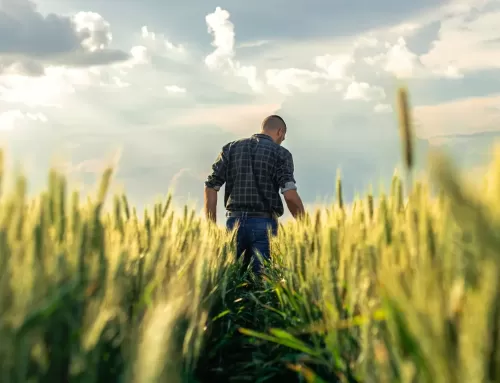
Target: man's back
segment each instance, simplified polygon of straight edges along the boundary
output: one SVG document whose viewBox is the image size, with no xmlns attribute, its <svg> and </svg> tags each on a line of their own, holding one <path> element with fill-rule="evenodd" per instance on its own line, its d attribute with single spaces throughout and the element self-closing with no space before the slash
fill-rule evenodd
<svg viewBox="0 0 500 383">
<path fill-rule="evenodd" d="M 213 171 L 206 181 L 206 187 L 220 188 L 224 182 L 226 183 L 224 203 L 227 210 L 233 212 L 267 212 L 279 217 L 284 213 L 283 205 L 279 193 L 279 188 L 283 192 L 291 188 L 295 188 L 294 169 L 292 154 L 286 149 L 274 142 L 271 137 L 265 134 L 256 134 L 248 138 L 242 139 L 231 142 L 224 146 L 217 160 L 212 167 Z"/>
</svg>

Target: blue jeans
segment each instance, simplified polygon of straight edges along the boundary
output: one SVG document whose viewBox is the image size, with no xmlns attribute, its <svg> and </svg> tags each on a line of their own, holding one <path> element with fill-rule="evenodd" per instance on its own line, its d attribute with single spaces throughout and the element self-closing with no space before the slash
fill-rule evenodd
<svg viewBox="0 0 500 383">
<path fill-rule="evenodd" d="M 262 272 L 263 266 L 255 253 L 257 250 L 264 260 L 270 260 L 271 253 L 270 245 L 269 230 L 271 230 L 271 235 L 277 236 L 278 224 L 277 220 L 269 218 L 245 217 L 231 217 L 227 219 L 226 226 L 228 230 L 233 230 L 236 224 L 239 224 L 236 235 L 237 259 L 239 259 L 244 252 L 243 267 L 246 269 L 252 261 L 252 271 L 259 276 Z"/>
</svg>

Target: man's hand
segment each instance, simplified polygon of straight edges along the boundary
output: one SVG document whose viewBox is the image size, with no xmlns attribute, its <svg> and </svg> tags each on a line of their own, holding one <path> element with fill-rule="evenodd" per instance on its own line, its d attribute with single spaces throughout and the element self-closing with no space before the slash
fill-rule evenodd
<svg viewBox="0 0 500 383">
<path fill-rule="evenodd" d="M 204 206 L 205 214 L 206 218 L 216 224 L 217 197 L 217 192 L 216 190 L 211 188 L 205 187 L 204 194 Z"/>
<path fill-rule="evenodd" d="M 295 219 L 300 219 L 305 217 L 305 210 L 301 199 L 296 190 L 292 189 L 287 191 L 283 193 L 285 201 L 291 214 L 292 214 Z"/>
</svg>

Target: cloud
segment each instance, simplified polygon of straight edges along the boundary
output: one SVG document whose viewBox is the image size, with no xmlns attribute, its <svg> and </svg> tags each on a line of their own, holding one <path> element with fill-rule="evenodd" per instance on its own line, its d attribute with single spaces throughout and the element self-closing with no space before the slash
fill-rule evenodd
<svg viewBox="0 0 500 383">
<path fill-rule="evenodd" d="M 358 37 L 354 42 L 354 46 L 357 48 L 369 47 L 373 48 L 374 47 L 378 47 L 380 43 L 378 39 L 372 34 L 374 33 L 368 33 L 368 34 Z"/>
<path fill-rule="evenodd" d="M 245 78 L 252 89 L 257 92 L 261 92 L 262 85 L 257 79 L 257 69 L 253 66 L 244 66 L 238 61 L 234 60 L 235 54 L 235 38 L 234 25 L 229 19 L 230 15 L 228 11 L 217 7 L 215 11 L 207 15 L 205 19 L 208 28 L 208 32 L 212 34 L 213 38 L 212 46 L 216 47 L 214 51 L 205 57 L 205 63 L 210 70 L 221 69 L 230 72 L 237 76 Z"/>
<path fill-rule="evenodd" d="M 230 15 L 228 11 L 224 10 L 217 6 L 215 12 L 211 13 L 206 16 L 206 21 L 208 28 L 208 32 L 212 34 L 213 38 L 212 44 L 215 48 L 215 51 L 208 55 L 205 59 L 206 65 L 210 68 L 218 68 L 231 62 L 234 57 L 234 46 L 235 38 L 234 25 L 229 19 Z"/>
<path fill-rule="evenodd" d="M 109 24 L 96 13 L 88 12 L 75 14 L 76 30 L 88 30 L 92 31 L 82 43 L 85 47 L 85 51 L 69 53 L 66 59 L 66 63 L 62 64 L 55 58 L 49 66 L 45 67 L 46 62 L 40 64 L 42 76 L 28 76 L 25 70 L 12 70 L 28 62 L 37 63 L 33 61 L 24 61 L 13 63 L 10 68 L 5 68 L 3 75 L 0 75 L 0 101 L 12 104 L 26 105 L 32 107 L 56 107 L 61 108 L 63 104 L 68 102 L 68 96 L 72 95 L 77 98 L 85 91 L 97 91 L 117 89 L 134 88 L 137 95 L 137 85 L 143 90 L 152 90 L 157 84 L 157 72 L 150 70 L 156 60 L 164 59 L 184 65 L 189 56 L 181 44 L 177 45 L 143 27 L 139 36 L 138 44 L 131 48 L 126 60 L 111 63 L 105 66 L 93 66 L 97 63 L 91 61 L 97 58 L 104 59 L 110 51 L 102 48 L 111 41 Z M 169 93 L 174 92 L 178 93 L 182 92 L 183 86 L 176 88 L 166 88 Z M 73 67 L 67 67 L 67 63 L 73 63 Z M 150 78 L 153 86 L 148 85 Z"/>
<path fill-rule="evenodd" d="M 317 91 L 325 78 L 320 73 L 304 69 L 294 68 L 288 68 L 286 69 L 270 69 L 266 71 L 266 83 L 275 88 L 280 92 L 287 95 L 291 94 L 293 88 L 299 91 L 308 93 Z"/>
<path fill-rule="evenodd" d="M 0 74 L 16 72 L 35 76 L 44 74 L 43 67 L 50 65 L 83 66 L 97 66 L 125 60 L 129 57 L 125 52 L 109 48 L 112 38 L 109 24 L 99 14 L 91 12 L 80 12 L 71 17 L 54 14 L 42 15 L 32 0 L 2 0 L 0 7 L 0 68 Z"/>
<path fill-rule="evenodd" d="M 41 77 L 37 77 L 33 78 L 19 74 L 6 76 L 0 76 L 0 101 L 3 101 L 15 104 L 21 104 L 33 107 L 41 106 L 46 107 L 50 106 L 55 107 L 61 107 L 64 100 L 65 95 L 72 94 L 79 89 L 87 87 L 98 81 L 99 75 L 99 71 L 86 71 L 78 69 L 67 69 L 63 67 L 50 67 L 45 70 L 45 75 Z"/>
<path fill-rule="evenodd" d="M 496 0 L 452 0 L 443 5 L 394 24 L 379 27 L 351 38 L 353 62 L 349 63 L 347 68 L 358 76 L 362 73 L 382 80 L 391 78 L 402 79 L 434 79 L 438 78 L 455 79 L 463 78 L 465 72 L 493 69 L 498 68 L 500 32 L 495 27 L 500 15 L 500 7 Z M 349 77 L 348 72 L 343 73 Z"/>
<path fill-rule="evenodd" d="M 418 55 L 410 50 L 407 44 L 406 40 L 403 36 L 399 36 L 394 43 L 386 41 L 383 45 L 383 50 L 381 53 L 379 44 L 371 47 L 376 48 L 377 52 L 376 54 L 363 57 L 362 61 L 375 69 L 380 68 L 388 74 L 398 79 L 422 78 L 432 76 L 432 73 L 423 66 Z"/>
<path fill-rule="evenodd" d="M 458 79 L 463 78 L 465 73 L 496 69 L 500 69 L 500 31 L 497 27 L 500 16 L 500 3 L 495 0 L 451 0 L 446 4 L 430 12 L 408 20 L 398 25 L 370 33 L 373 37 L 368 36 L 359 38 L 356 44 L 357 49 L 371 47 L 376 53 L 363 57 L 363 61 L 374 68 L 381 68 L 386 72 L 398 78 L 439 78 Z M 437 37 L 426 44 L 430 47 L 417 55 L 408 45 L 408 37 L 422 46 L 425 35 L 425 29 L 438 25 Z M 383 46 L 384 50 L 380 52 L 380 45 L 375 42 L 381 38 L 386 40 Z"/>
<path fill-rule="evenodd" d="M 496 94 L 482 97 L 470 97 L 458 100 L 451 101 L 434 105 L 422 105 L 414 108 L 414 116 L 418 126 L 417 134 L 421 137 L 426 138 L 433 138 L 434 136 L 449 135 L 490 131 L 497 131 L 500 126 L 500 94 Z"/>
<path fill-rule="evenodd" d="M 401 78 L 408 77 L 412 77 L 415 67 L 417 64 L 417 55 L 410 51 L 406 45 L 406 41 L 403 37 L 399 37 L 397 43 L 391 46 L 386 54 L 386 60 L 384 66 L 384 70 L 395 75 L 396 77 Z"/>
<path fill-rule="evenodd" d="M 344 100 L 357 100 L 370 101 L 376 99 L 385 99 L 386 95 L 382 87 L 372 86 L 365 82 L 360 82 L 352 81 L 348 87 L 344 96 Z"/>
<path fill-rule="evenodd" d="M 182 94 L 186 93 L 186 89 L 178 86 L 176 85 L 169 85 L 165 87 L 165 89 L 166 91 L 171 94 Z"/>
<path fill-rule="evenodd" d="M 389 113 L 393 111 L 393 110 L 391 106 L 392 105 L 379 103 L 380 104 L 376 104 L 374 108 L 374 112 L 379 113 Z"/>
<path fill-rule="evenodd" d="M 405 22 L 394 26 L 390 28 L 390 32 L 396 35 L 403 36 L 413 35 L 415 33 L 423 26 L 417 22 L 413 22 L 409 21 L 411 22 Z"/>
<path fill-rule="evenodd" d="M 18 123 L 24 120 L 39 121 L 37 122 L 46 123 L 48 118 L 42 113 L 38 112 L 37 113 L 23 112 L 18 109 L 15 109 L 0 113 L 0 130 L 10 130 L 15 129 L 18 125 Z"/>
<path fill-rule="evenodd" d="M 251 41 L 238 44 L 237 48 L 241 49 L 246 48 L 253 48 L 260 47 L 269 43 L 271 41 L 267 40 L 258 40 L 256 41 Z"/>
<path fill-rule="evenodd" d="M 340 54 L 336 55 L 326 54 L 313 57 L 314 69 L 293 68 L 277 69 L 273 68 L 265 71 L 266 83 L 269 86 L 274 88 L 284 95 L 290 95 L 295 92 L 310 93 L 318 91 L 321 87 L 330 86 L 337 90 L 341 90 L 346 82 L 350 80 L 353 82 L 354 78 L 347 75 L 347 70 L 354 61 L 353 56 L 346 54 Z"/>
<path fill-rule="evenodd" d="M 315 57 L 315 63 L 317 67 L 325 72 L 325 77 L 329 80 L 342 80 L 347 78 L 347 70 L 351 64 L 355 62 L 353 57 L 349 54 L 341 54 L 335 55 L 328 54 L 324 55 Z"/>
<path fill-rule="evenodd" d="M 347 68 L 355 62 L 351 54 L 342 53 L 334 55 L 330 54 L 318 55 L 312 60 L 314 67 L 310 69 L 292 67 L 286 68 L 269 68 L 264 71 L 264 80 L 259 79 L 257 67 L 253 65 L 242 65 L 240 61 L 235 59 L 235 26 L 230 20 L 230 13 L 218 6 L 215 11 L 206 16 L 208 31 L 213 37 L 212 45 L 216 48 L 213 52 L 206 56 L 204 61 L 207 67 L 212 71 L 216 70 L 237 76 L 244 77 L 252 90 L 258 93 L 263 92 L 266 85 L 285 95 L 290 95 L 296 91 L 309 93 L 314 92 L 329 81 L 347 80 Z M 268 41 L 255 43 L 254 46 L 269 45 Z M 343 87 L 336 84 L 337 89 Z"/>
<path fill-rule="evenodd" d="M 161 34 L 159 35 L 154 32 L 150 31 L 146 25 L 141 28 L 141 36 L 144 42 L 147 42 L 149 49 L 153 50 L 157 53 L 163 53 L 163 54 L 171 52 L 181 55 L 187 52 L 185 48 L 182 44 L 176 44 L 172 42 L 163 35 Z"/>
<path fill-rule="evenodd" d="M 496 1 L 476 1 L 469 4 L 465 3 L 459 8 L 454 8 L 450 15 L 442 20 L 438 39 L 434 42 L 430 51 L 420 57 L 424 65 L 435 73 L 449 75 L 453 77 L 461 77 L 460 74 L 474 71 L 500 68 L 500 31 L 498 27 L 500 18 L 500 4 Z"/>
</svg>

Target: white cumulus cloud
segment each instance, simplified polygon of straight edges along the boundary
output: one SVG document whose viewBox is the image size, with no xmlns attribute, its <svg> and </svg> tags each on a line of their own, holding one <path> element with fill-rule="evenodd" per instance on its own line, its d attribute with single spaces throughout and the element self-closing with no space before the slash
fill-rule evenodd
<svg viewBox="0 0 500 383">
<path fill-rule="evenodd" d="M 341 80 L 346 78 L 347 74 L 347 70 L 350 64 L 354 63 L 354 59 L 351 55 L 345 54 L 333 55 L 327 54 L 322 56 L 317 56 L 315 59 L 315 63 L 317 67 L 321 69 L 326 73 L 326 77 L 331 80 Z"/>
<path fill-rule="evenodd" d="M 319 89 L 320 81 L 323 77 L 320 73 L 308 70 L 295 68 L 288 68 L 286 69 L 270 69 L 266 71 L 266 83 L 275 88 L 280 92 L 287 95 L 291 94 L 294 89 L 303 92 L 314 92 Z"/>
<path fill-rule="evenodd" d="M 418 65 L 418 59 L 417 55 L 409 50 L 403 37 L 399 37 L 396 44 L 391 46 L 390 47 L 386 55 L 386 59 L 384 69 L 399 78 L 405 78 L 412 77 L 414 73 L 416 65 Z"/>
<path fill-rule="evenodd" d="M 212 46 L 216 47 L 214 51 L 204 58 L 205 63 L 209 69 L 214 70 L 219 69 L 227 71 L 237 76 L 245 79 L 252 90 L 256 92 L 261 92 L 263 84 L 259 81 L 257 74 L 257 68 L 254 66 L 241 64 L 239 61 L 235 60 L 235 39 L 234 24 L 229 20 L 230 14 L 228 11 L 217 7 L 215 11 L 207 15 L 205 20 L 208 28 L 208 32 L 213 36 Z"/>
<path fill-rule="evenodd" d="M 186 51 L 185 47 L 181 44 L 175 44 L 162 34 L 157 34 L 149 29 L 146 25 L 141 28 L 141 36 L 143 43 L 147 46 L 143 46 L 143 49 L 149 49 L 154 51 L 157 53 L 171 53 L 179 55 L 183 55 Z"/>
<path fill-rule="evenodd" d="M 177 86 L 178 85 L 167 85 L 169 86 L 165 86 L 165 90 L 170 94 L 185 94 L 187 90 L 185 88 Z"/>
<path fill-rule="evenodd" d="M 385 99 L 386 95 L 382 87 L 373 86 L 365 82 L 361 82 L 353 81 L 347 88 L 344 98 L 346 100 L 358 100 L 369 101 L 379 99 Z"/>
<path fill-rule="evenodd" d="M 100 14 L 93 12 L 78 12 L 73 18 L 75 25 L 75 31 L 85 36 L 81 41 L 81 45 L 92 52 L 105 49 L 112 41 L 112 37 L 110 25 Z"/>
<path fill-rule="evenodd" d="M 212 34 L 213 38 L 212 44 L 215 48 L 215 50 L 205 58 L 205 62 L 208 67 L 212 69 L 217 69 L 232 62 L 235 54 L 234 51 L 235 39 L 234 24 L 229 20 L 230 16 L 229 12 L 217 6 L 215 12 L 211 13 L 206 16 L 206 21 L 208 28 L 208 32 Z"/>
</svg>

